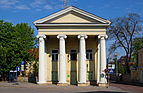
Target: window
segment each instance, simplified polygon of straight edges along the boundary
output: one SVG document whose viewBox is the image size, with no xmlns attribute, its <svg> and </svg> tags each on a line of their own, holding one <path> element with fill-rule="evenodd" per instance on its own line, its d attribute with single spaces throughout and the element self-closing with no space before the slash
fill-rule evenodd
<svg viewBox="0 0 143 93">
<path fill-rule="evenodd" d="M 76 61 L 77 59 L 77 51 L 75 50 L 71 50 L 70 53 L 70 60 L 72 60 Z"/>
<path fill-rule="evenodd" d="M 88 60 L 92 60 L 93 59 L 92 56 L 92 50 L 86 50 L 86 59 Z"/>
<path fill-rule="evenodd" d="M 93 72 L 92 71 L 88 71 L 87 74 L 87 80 L 90 80 L 88 81 L 93 80 Z"/>
<path fill-rule="evenodd" d="M 52 50 L 52 61 L 58 61 L 58 50 Z"/>
</svg>

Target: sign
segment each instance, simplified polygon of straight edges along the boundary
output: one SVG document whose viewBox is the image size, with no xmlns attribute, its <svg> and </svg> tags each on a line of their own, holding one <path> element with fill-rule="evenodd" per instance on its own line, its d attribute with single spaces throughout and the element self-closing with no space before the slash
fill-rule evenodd
<svg viewBox="0 0 143 93">
<path fill-rule="evenodd" d="M 25 62 L 23 60 L 21 63 L 21 71 L 24 71 L 24 66 Z"/>
<path fill-rule="evenodd" d="M 108 69 L 115 69 L 115 64 L 108 64 Z"/>
<path fill-rule="evenodd" d="M 20 67 L 18 65 L 16 68 L 16 71 L 20 71 Z"/>
<path fill-rule="evenodd" d="M 114 72 L 114 70 L 113 69 L 109 69 L 109 74 L 115 73 Z"/>
<path fill-rule="evenodd" d="M 24 65 L 21 65 L 21 71 L 24 71 Z"/>
<path fill-rule="evenodd" d="M 24 65 L 25 62 L 23 61 L 22 60 L 21 65 Z"/>
</svg>

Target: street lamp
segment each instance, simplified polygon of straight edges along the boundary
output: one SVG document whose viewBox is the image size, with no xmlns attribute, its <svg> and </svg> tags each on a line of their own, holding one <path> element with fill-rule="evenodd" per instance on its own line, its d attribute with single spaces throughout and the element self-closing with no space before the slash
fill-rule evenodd
<svg viewBox="0 0 143 93">
<path fill-rule="evenodd" d="M 118 63 L 117 59 L 118 53 L 115 53 L 114 56 L 115 64 L 115 68 L 116 76 L 118 76 Z"/>
</svg>

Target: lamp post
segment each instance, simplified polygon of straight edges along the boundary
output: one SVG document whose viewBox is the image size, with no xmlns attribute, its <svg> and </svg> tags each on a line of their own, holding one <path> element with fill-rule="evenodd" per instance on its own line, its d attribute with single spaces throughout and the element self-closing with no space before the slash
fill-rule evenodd
<svg viewBox="0 0 143 93">
<path fill-rule="evenodd" d="M 115 68 L 116 76 L 118 76 L 118 63 L 117 58 L 118 54 L 116 52 L 114 55 L 115 64 Z"/>
</svg>

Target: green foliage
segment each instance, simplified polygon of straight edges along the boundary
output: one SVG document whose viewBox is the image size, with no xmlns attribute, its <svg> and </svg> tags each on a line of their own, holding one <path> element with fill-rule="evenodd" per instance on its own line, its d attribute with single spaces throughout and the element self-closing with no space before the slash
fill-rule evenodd
<svg viewBox="0 0 143 93">
<path fill-rule="evenodd" d="M 35 44 L 34 42 L 35 38 L 33 34 L 33 29 L 25 23 L 18 24 L 14 26 L 13 24 L 8 22 L 4 22 L 3 20 L 0 20 L 0 70 L 1 74 L 2 74 L 11 70 L 15 70 L 15 67 L 20 65 L 21 61 L 23 60 L 25 61 L 30 60 L 31 57 L 30 56 L 28 52 L 29 49 L 33 48 L 34 44 Z"/>
<path fill-rule="evenodd" d="M 125 70 L 122 64 L 120 62 L 118 65 L 119 73 L 125 74 Z"/>
</svg>

